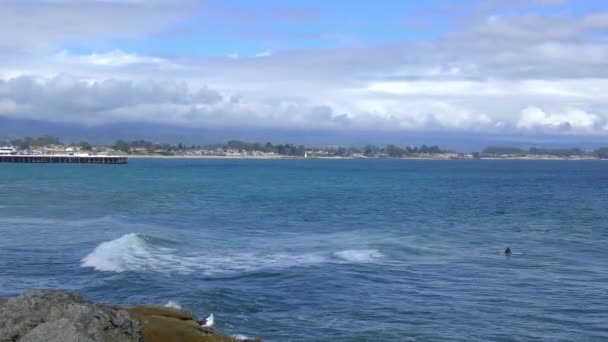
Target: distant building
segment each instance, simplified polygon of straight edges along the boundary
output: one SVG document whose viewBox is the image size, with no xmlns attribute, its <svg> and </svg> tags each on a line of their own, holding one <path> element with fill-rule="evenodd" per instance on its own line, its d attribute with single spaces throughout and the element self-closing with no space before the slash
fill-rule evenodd
<svg viewBox="0 0 608 342">
<path fill-rule="evenodd" d="M 13 147 L 5 146 L 7 147 L 0 147 L 0 155 L 15 155 L 19 152 Z"/>
</svg>

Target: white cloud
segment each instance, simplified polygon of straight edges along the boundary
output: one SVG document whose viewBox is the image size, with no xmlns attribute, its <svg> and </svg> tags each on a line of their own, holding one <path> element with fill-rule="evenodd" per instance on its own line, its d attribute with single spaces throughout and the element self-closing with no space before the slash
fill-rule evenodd
<svg viewBox="0 0 608 342">
<path fill-rule="evenodd" d="M 131 39 L 149 36 L 169 29 L 182 20 L 191 16 L 199 5 L 194 0 L 150 1 L 89 1 L 85 3 L 78 1 L 28 1 L 8 0 L 2 2 L 2 10 L 0 10 L 0 49 L 24 51 L 30 52 L 51 49 L 59 44 L 77 42 L 86 46 L 93 46 L 109 39 Z"/>
<path fill-rule="evenodd" d="M 269 50 L 265 50 L 254 54 L 250 57 L 248 56 L 244 56 L 238 53 L 234 52 L 227 55 L 225 56 L 227 57 L 234 60 L 242 58 L 242 57 L 247 58 L 260 58 L 269 57 L 273 55 L 275 51 Z"/>
<path fill-rule="evenodd" d="M 601 122 L 598 116 L 584 111 L 580 109 L 568 109 L 562 112 L 554 113 L 548 113 L 537 107 L 527 107 L 521 111 L 521 116 L 517 124 L 517 128 L 528 129 L 557 129 L 569 131 L 571 130 L 578 131 L 591 131 L 598 127 Z"/>
<path fill-rule="evenodd" d="M 14 100 L 7 98 L 0 98 L 0 113 L 4 113 L 5 115 L 9 115 L 15 112 L 17 108 L 17 105 Z"/>
<path fill-rule="evenodd" d="M 168 61 L 168 60 L 156 57 L 143 56 L 136 54 L 126 53 L 119 49 L 115 49 L 108 52 L 102 53 L 94 53 L 87 55 L 75 55 L 71 54 L 67 51 L 63 50 L 55 55 L 54 58 L 60 62 L 65 63 L 73 63 L 88 64 L 98 66 L 119 67 L 143 64 L 150 64 L 165 67 L 175 67 L 175 65 Z"/>
<path fill-rule="evenodd" d="M 416 81 L 406 82 L 376 82 L 369 85 L 368 90 L 375 92 L 385 93 L 397 95 L 411 95 L 434 96 L 498 96 L 507 95 L 510 91 L 500 82 L 483 82 L 463 80 L 455 81 L 450 80 L 436 81 Z"/>
<path fill-rule="evenodd" d="M 255 54 L 254 57 L 255 57 L 259 58 L 272 56 L 274 53 L 274 51 L 270 50 L 265 50 Z"/>
<path fill-rule="evenodd" d="M 570 15 L 497 14 L 474 17 L 457 31 L 437 39 L 370 46 L 348 44 L 337 48 L 266 51 L 246 55 L 232 54 L 216 57 L 185 56 L 177 57 L 128 52 L 111 47 L 95 48 L 96 53 L 76 54 L 62 48 L 65 41 L 87 42 L 114 38 L 136 39 L 153 35 L 188 15 L 185 7 L 165 1 L 95 4 L 84 10 L 73 1 L 45 7 L 42 2 L 31 8 L 12 2 L 0 16 L 0 115 L 20 118 L 91 123 L 139 121 L 209 127 L 337 128 L 386 131 L 395 130 L 442 130 L 502 133 L 525 132 L 548 132 L 580 134 L 608 134 L 608 41 L 598 39 L 608 27 L 605 13 Z M 32 18 L 26 17 L 21 39 L 17 39 L 16 19 L 5 14 L 25 15 L 25 8 L 32 10 Z M 510 2 L 498 1 L 494 6 L 510 6 Z M 82 32 L 73 33 L 72 26 L 84 27 Z M 131 14 L 135 16 L 133 26 L 128 25 Z M 39 43 L 48 48 L 41 52 Z M 90 16 L 96 10 L 100 16 Z"/>
</svg>

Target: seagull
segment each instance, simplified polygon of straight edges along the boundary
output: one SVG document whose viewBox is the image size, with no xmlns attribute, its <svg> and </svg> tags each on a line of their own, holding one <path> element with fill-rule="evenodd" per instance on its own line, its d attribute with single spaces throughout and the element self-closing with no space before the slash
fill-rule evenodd
<svg viewBox="0 0 608 342">
<path fill-rule="evenodd" d="M 199 321 L 199 325 L 203 328 L 212 328 L 214 324 L 214 316 L 212 312 L 208 317 L 204 319 Z"/>
</svg>

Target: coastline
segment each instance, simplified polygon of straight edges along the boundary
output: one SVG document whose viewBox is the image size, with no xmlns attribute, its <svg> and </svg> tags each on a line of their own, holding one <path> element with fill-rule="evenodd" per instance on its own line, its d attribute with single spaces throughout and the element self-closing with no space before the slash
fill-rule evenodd
<svg viewBox="0 0 608 342">
<path fill-rule="evenodd" d="M 467 158 L 431 157 L 410 157 L 364 158 L 348 156 L 324 157 L 281 156 L 230 156 L 208 155 L 145 155 L 137 154 L 139 155 L 125 155 L 130 159 L 214 159 L 237 160 L 356 160 L 385 160 L 389 159 L 402 160 L 442 160 L 451 161 L 474 160 L 518 160 L 541 161 L 599 161 L 608 159 L 604 159 L 588 157 L 557 157 L 543 156 L 511 157 L 495 157 Z"/>
<path fill-rule="evenodd" d="M 224 156 L 202 155 L 142 155 L 125 155 L 130 159 L 263 159 L 267 160 L 272 159 L 307 159 L 303 157 L 281 156 Z"/>
</svg>

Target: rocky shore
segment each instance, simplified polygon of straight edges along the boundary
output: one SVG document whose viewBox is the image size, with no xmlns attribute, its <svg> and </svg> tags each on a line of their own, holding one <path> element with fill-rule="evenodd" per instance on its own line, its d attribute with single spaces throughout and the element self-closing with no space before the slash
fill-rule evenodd
<svg viewBox="0 0 608 342">
<path fill-rule="evenodd" d="M 260 341 L 258 340 L 247 340 L 224 336 L 209 328 L 202 329 L 193 315 L 187 312 L 170 308 L 150 306 L 126 307 L 118 307 L 89 302 L 78 295 L 59 291 L 43 290 L 45 291 L 31 291 L 11 299 L 0 299 L 0 342 L 16 341 L 23 342 L 50 342 L 54 341 L 69 342 L 140 342 L 217 342 Z"/>
</svg>

